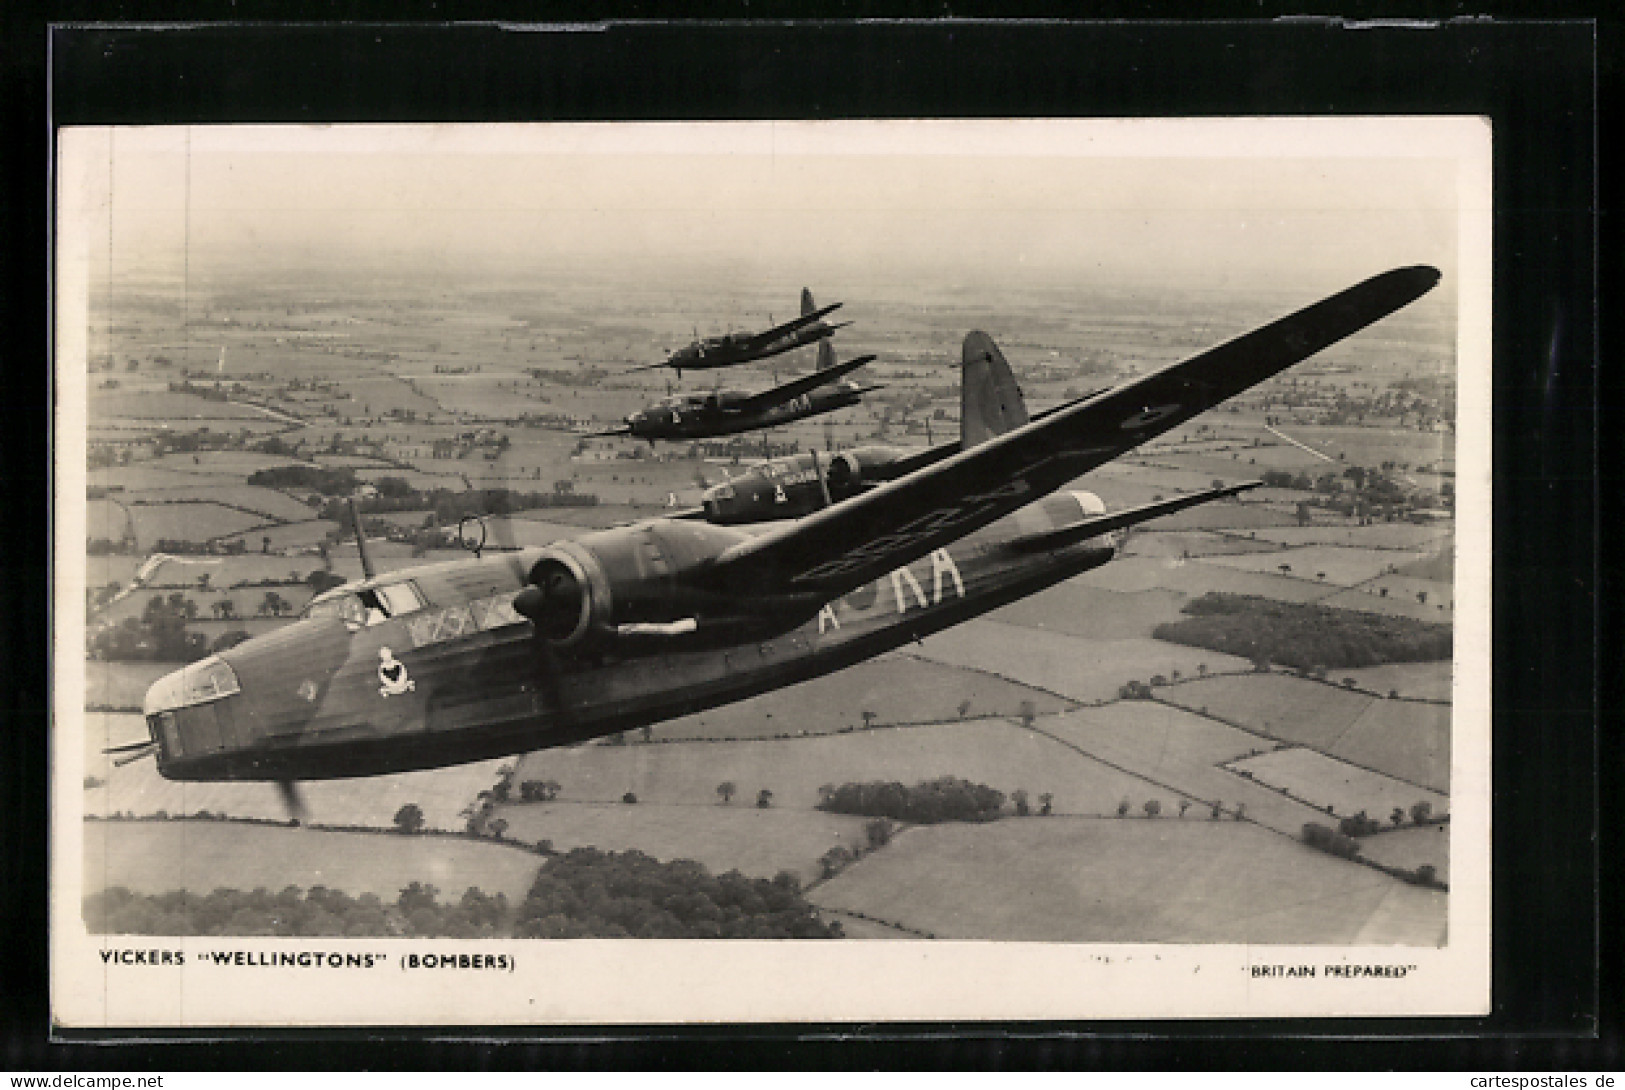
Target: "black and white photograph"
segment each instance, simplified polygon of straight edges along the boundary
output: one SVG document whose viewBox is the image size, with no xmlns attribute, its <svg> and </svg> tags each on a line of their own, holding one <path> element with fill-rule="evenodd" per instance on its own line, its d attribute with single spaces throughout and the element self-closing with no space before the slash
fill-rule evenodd
<svg viewBox="0 0 1625 1090">
<path fill-rule="evenodd" d="M 57 162 L 52 1008 L 77 1027 L 1478 1014 L 1488 1010 L 1490 851 L 1489 124 L 1481 118 L 1409 117 L 515 124 L 106 126 L 63 129 Z"/>
</svg>

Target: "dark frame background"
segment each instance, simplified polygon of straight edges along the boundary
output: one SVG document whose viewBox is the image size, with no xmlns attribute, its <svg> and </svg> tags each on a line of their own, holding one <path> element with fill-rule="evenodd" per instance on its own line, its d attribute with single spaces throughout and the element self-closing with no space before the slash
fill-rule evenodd
<svg viewBox="0 0 1625 1090">
<path fill-rule="evenodd" d="M 1621 1065 L 1616 983 L 1600 975 L 1618 948 L 1600 923 L 1602 879 L 1619 867 L 1599 839 L 1599 772 L 1618 771 L 1618 751 L 1599 687 L 1619 684 L 1598 653 L 1599 595 L 1612 585 L 1598 548 L 1600 503 L 1616 504 L 1598 459 L 1599 414 L 1609 408 L 1598 375 L 1599 108 L 1616 123 L 1617 64 L 1602 46 L 1618 37 L 1600 22 L 1461 20 L 1422 26 L 1354 26 L 1334 20 L 1059 22 L 607 23 L 565 34 L 440 22 L 48 26 L 43 14 L 8 14 L 7 82 L 17 105 L 4 225 L 22 275 L 13 284 L 2 412 L 10 509 L 50 517 L 47 167 L 55 126 L 71 124 L 905 117 L 1475 114 L 1494 122 L 1494 610 L 1493 1013 L 1486 1019 L 1154 1023 L 799 1026 L 577 1032 L 476 1031 L 484 1043 L 427 1039 L 426 1031 L 225 1035 L 231 1044 L 174 1043 L 111 1047 L 94 1034 L 49 1042 L 46 967 L 47 664 L 49 543 L 0 536 L 0 656 L 5 728 L 0 734 L 0 899 L 8 938 L 0 946 L 1 1065 L 16 1071 L 64 1068 L 571 1066 L 575 1067 L 1303 1067 L 1327 1063 L 1366 1068 Z M 318 14 L 315 4 L 239 5 L 260 20 Z M 176 12 L 122 4 L 88 15 L 173 19 Z M 403 4 L 421 19 L 489 18 L 491 14 Z M 842 8 L 814 13 L 834 20 L 879 13 Z M 359 3 L 339 14 L 380 18 L 387 13 Z"/>
</svg>

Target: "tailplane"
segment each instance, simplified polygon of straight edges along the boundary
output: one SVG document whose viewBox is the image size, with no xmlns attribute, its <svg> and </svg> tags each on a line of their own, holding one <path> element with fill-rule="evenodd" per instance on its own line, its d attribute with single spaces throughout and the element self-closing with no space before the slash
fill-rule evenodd
<svg viewBox="0 0 1625 1090">
<path fill-rule="evenodd" d="M 963 345 L 961 424 L 961 450 L 968 450 L 990 439 L 1025 425 L 1029 419 L 1023 396 L 1003 355 L 988 335 L 979 331 L 968 334 Z"/>
</svg>

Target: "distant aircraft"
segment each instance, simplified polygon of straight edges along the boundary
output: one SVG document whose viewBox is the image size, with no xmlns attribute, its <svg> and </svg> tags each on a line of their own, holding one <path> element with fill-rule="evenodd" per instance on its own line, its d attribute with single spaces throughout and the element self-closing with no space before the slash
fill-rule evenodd
<svg viewBox="0 0 1625 1090">
<path fill-rule="evenodd" d="M 975 332 L 966 337 L 962 349 L 960 439 L 917 452 L 884 445 L 866 445 L 821 457 L 816 451 L 765 461 L 723 483 L 704 490 L 700 507 L 682 513 L 684 517 L 701 517 L 716 524 L 733 525 L 800 517 L 891 480 L 897 479 L 1027 423 L 1029 419 L 1022 394 L 1004 357 L 987 333 Z"/>
<path fill-rule="evenodd" d="M 801 298 L 802 314 L 797 318 L 756 334 L 734 333 L 698 340 L 672 353 L 661 363 L 631 369 L 637 371 L 669 366 L 678 372 L 726 367 L 769 358 L 828 338 L 838 329 L 850 323 L 828 324 L 821 319 L 844 304 L 838 303 L 815 309 L 811 292 L 804 286 Z"/>
<path fill-rule="evenodd" d="M 480 760 L 578 742 L 714 707 L 848 667 L 1111 561 L 1125 527 L 1258 486 L 1256 481 L 1199 491 L 1110 513 L 1089 491 L 1060 491 L 1067 483 L 1398 310 L 1434 287 L 1439 271 L 1418 265 L 1381 274 L 1218 347 L 1022 424 L 1012 403 L 1008 430 L 970 428 L 954 453 L 872 489 L 756 533 L 695 520 L 660 518 L 591 533 L 544 547 L 376 574 L 314 597 L 300 620 L 189 665 L 154 682 L 143 707 L 151 739 L 128 756 L 155 752 L 159 773 L 174 780 L 276 780 L 297 814 L 296 781 L 384 774 Z"/>
<path fill-rule="evenodd" d="M 843 381 L 844 376 L 876 358 L 870 354 L 837 364 L 829 340 L 819 342 L 820 366 L 814 373 L 756 394 L 735 390 L 673 396 L 626 417 L 624 427 L 594 434 L 601 436 L 621 435 L 650 440 L 695 440 L 725 436 L 779 426 L 859 404 L 863 394 L 882 388 Z"/>
</svg>

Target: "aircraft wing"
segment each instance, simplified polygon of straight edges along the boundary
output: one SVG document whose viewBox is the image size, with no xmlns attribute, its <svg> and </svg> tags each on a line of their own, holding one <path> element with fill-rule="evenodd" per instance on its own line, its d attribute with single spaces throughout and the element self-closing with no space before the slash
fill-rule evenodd
<svg viewBox="0 0 1625 1090">
<path fill-rule="evenodd" d="M 750 337 L 749 347 L 753 348 L 771 343 L 779 338 L 812 324 L 842 306 L 840 301 L 796 318 Z"/>
<path fill-rule="evenodd" d="M 835 382 L 851 372 L 875 359 L 875 355 L 865 355 L 830 367 L 732 403 L 728 407 L 729 412 L 744 413 L 754 413 L 788 402 L 819 387 Z"/>
<path fill-rule="evenodd" d="M 700 578 L 736 593 L 796 593 L 841 594 L 982 527 L 1396 311 L 1430 290 L 1441 276 L 1435 268 L 1416 265 L 1383 273 L 1229 342 L 1060 410 L 922 469 L 725 550 Z"/>
</svg>

